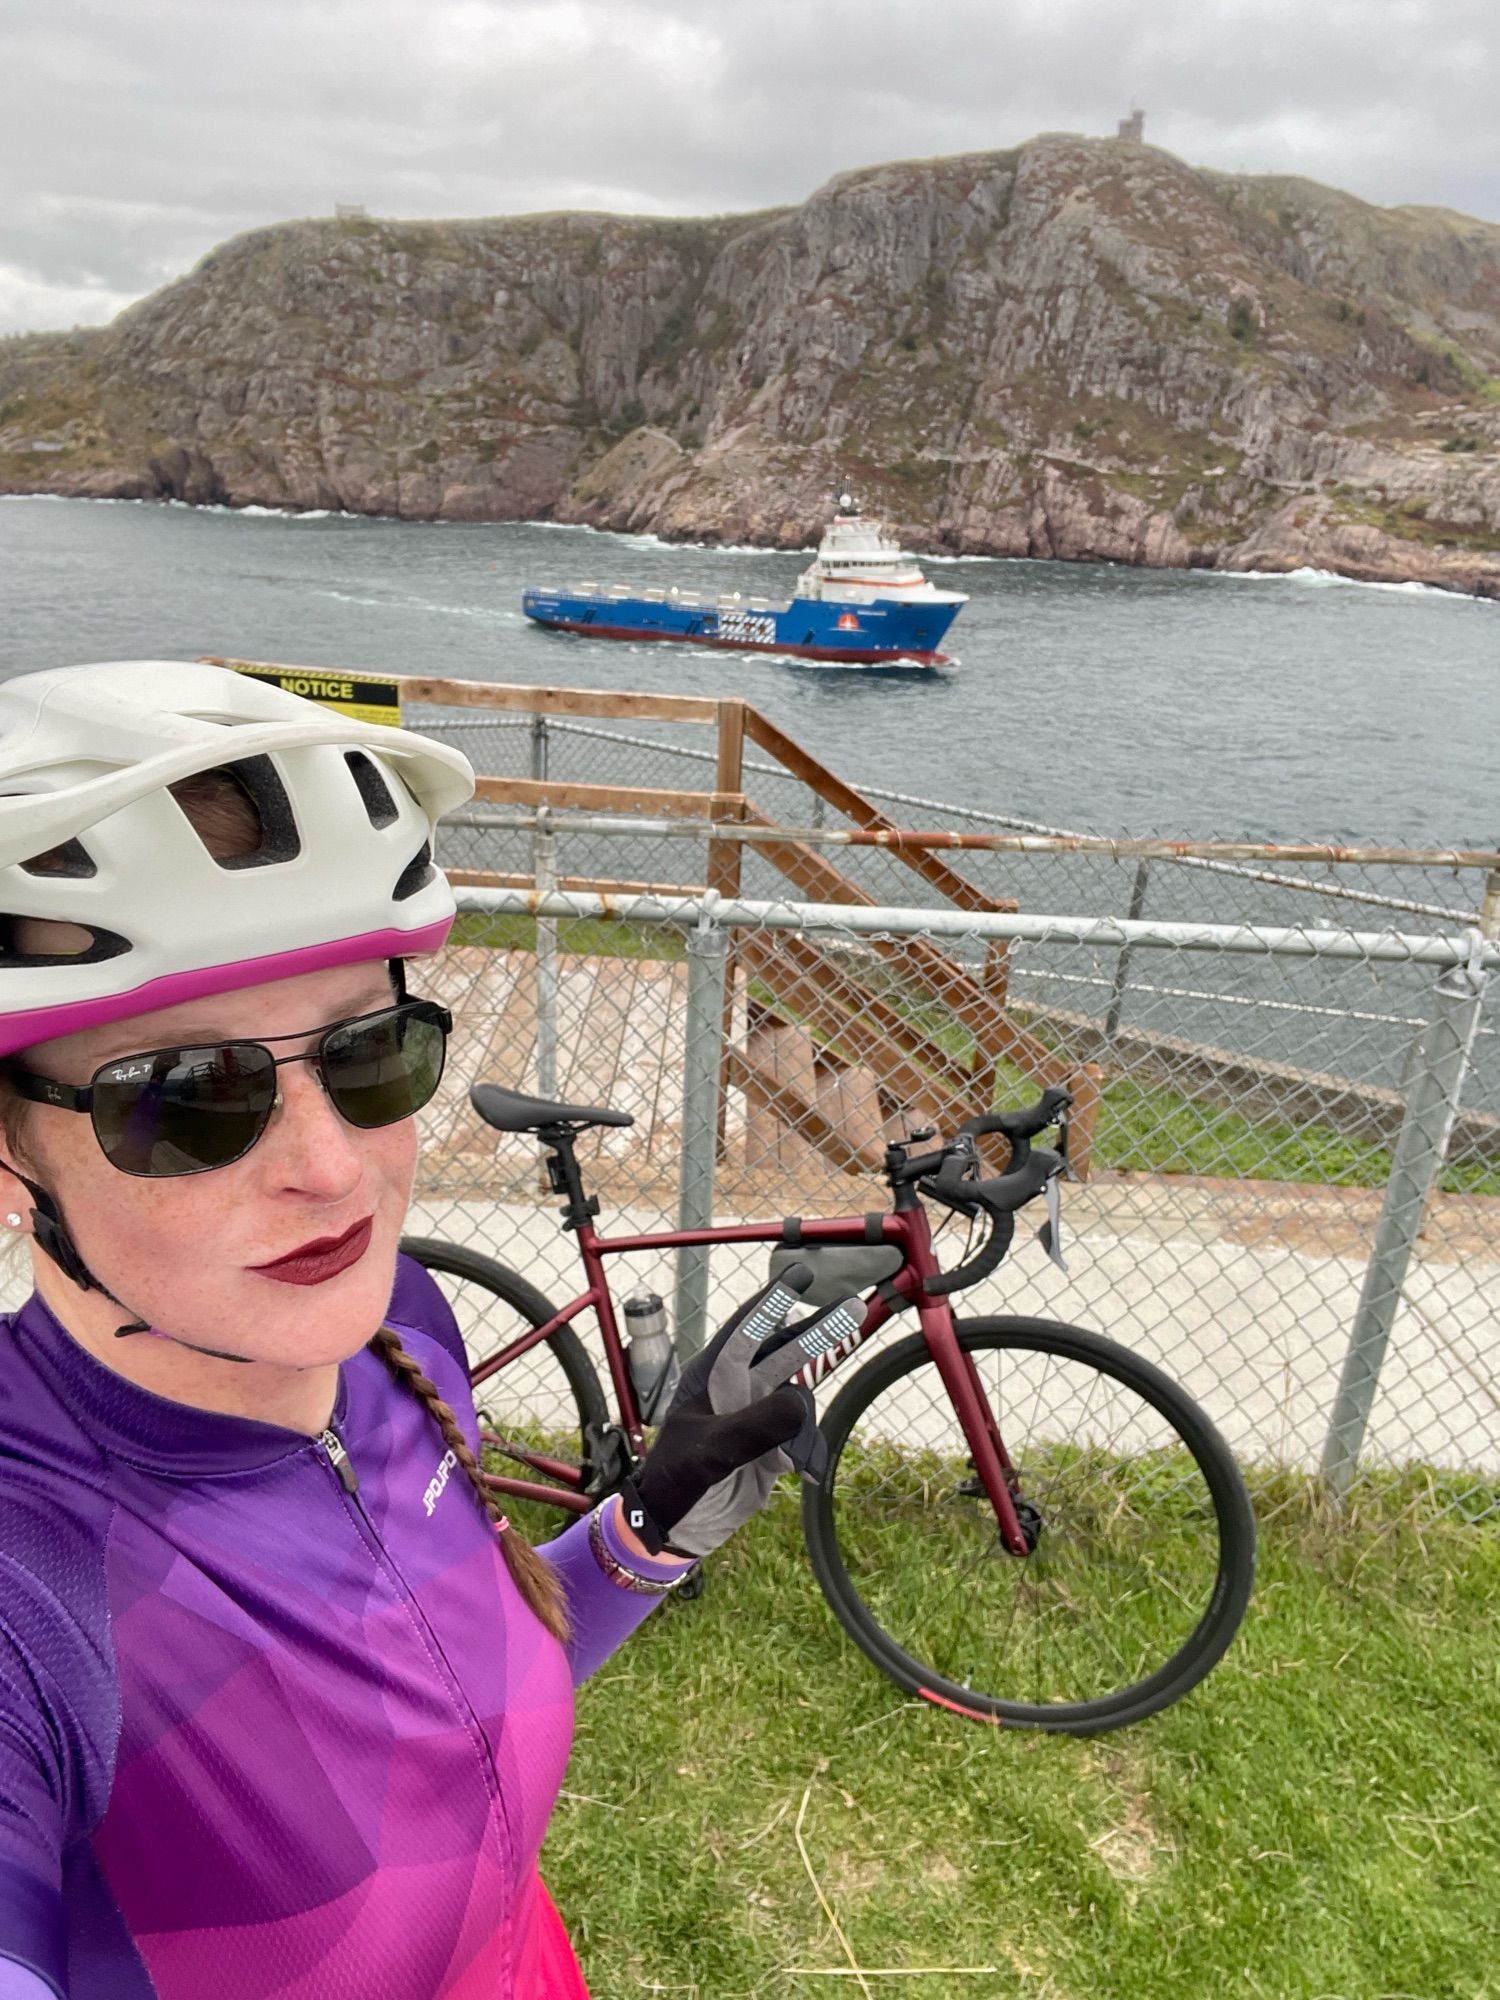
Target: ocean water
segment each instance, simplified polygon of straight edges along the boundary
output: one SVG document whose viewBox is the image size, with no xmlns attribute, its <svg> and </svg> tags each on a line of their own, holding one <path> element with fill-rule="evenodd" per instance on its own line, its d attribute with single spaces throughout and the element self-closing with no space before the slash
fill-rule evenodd
<svg viewBox="0 0 1500 2000">
<path fill-rule="evenodd" d="M 539 684 L 745 696 L 848 779 L 1097 832 L 1493 846 L 1500 834 L 1500 606 L 1412 586 L 1360 586 L 1311 571 L 1275 579 L 1021 561 L 943 560 L 933 574 L 971 597 L 949 639 L 953 664 L 936 670 L 843 668 L 787 659 L 546 635 L 520 616 L 522 584 L 576 579 L 788 594 L 806 555 L 666 546 L 653 539 L 535 525 L 424 524 L 352 517 L 13 498 L 0 500 L 0 675 L 88 660 L 225 653 L 291 662 Z"/>
</svg>

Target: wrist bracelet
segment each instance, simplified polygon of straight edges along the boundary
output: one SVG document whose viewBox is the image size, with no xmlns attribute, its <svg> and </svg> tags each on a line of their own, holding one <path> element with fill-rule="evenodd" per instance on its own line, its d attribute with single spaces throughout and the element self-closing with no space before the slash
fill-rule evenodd
<svg viewBox="0 0 1500 2000">
<path fill-rule="evenodd" d="M 675 1589 L 694 1568 L 694 1564 L 683 1566 L 672 1576 L 648 1576 L 633 1568 L 610 1548 L 604 1517 L 607 1500 L 589 1516 L 588 1536 L 591 1549 L 600 1567 L 611 1582 L 620 1587 L 639 1594 L 664 1595 Z"/>
</svg>

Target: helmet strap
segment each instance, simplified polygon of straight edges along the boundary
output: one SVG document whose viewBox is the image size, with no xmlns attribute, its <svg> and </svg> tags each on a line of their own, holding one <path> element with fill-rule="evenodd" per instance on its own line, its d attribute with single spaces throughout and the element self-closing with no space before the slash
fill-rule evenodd
<svg viewBox="0 0 1500 2000">
<path fill-rule="evenodd" d="M 9 1169 L 25 1187 L 33 1200 L 31 1218 L 35 1240 L 69 1280 L 83 1291 L 96 1290 L 128 1314 L 132 1310 L 95 1277 L 85 1262 L 72 1239 L 55 1198 L 13 1166 Z M 152 1328 L 148 1321 L 138 1317 L 114 1330 L 116 1339 L 149 1331 L 199 1353 L 234 1362 L 248 1362 L 250 1358 L 202 1346 Z"/>
</svg>

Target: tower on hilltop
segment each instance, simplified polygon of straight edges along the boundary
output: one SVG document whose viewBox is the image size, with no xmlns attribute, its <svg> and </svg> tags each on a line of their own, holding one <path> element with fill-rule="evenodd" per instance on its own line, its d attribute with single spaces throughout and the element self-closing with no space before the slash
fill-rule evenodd
<svg viewBox="0 0 1500 2000">
<path fill-rule="evenodd" d="M 1143 109 L 1134 108 L 1128 117 L 1120 120 L 1117 129 L 1117 138 L 1142 144 L 1145 113 Z"/>
</svg>

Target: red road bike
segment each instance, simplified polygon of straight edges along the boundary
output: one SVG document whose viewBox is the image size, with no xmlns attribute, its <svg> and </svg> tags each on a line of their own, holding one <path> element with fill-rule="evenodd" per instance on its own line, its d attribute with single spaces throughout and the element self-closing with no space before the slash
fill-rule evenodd
<svg viewBox="0 0 1500 2000">
<path fill-rule="evenodd" d="M 838 1620 L 871 1661 L 903 1688 L 964 1717 L 1084 1735 L 1131 1724 L 1181 1698 L 1219 1661 L 1243 1616 L 1253 1581 L 1256 1533 L 1246 1487 L 1222 1437 L 1200 1408 L 1159 1368 L 1089 1329 L 1026 1317 L 955 1317 L 952 1296 L 996 1270 L 1011 1246 L 1018 1209 L 1045 1195 L 1055 1244 L 1058 1180 L 1065 1166 L 1067 1092 L 1053 1089 L 1027 1109 L 975 1117 L 928 1151 L 932 1130 L 914 1131 L 884 1153 L 891 1207 L 878 1215 L 810 1217 L 605 1237 L 575 1154 L 580 1132 L 633 1122 L 620 1111 L 537 1099 L 482 1084 L 469 1093 L 476 1112 L 498 1131 L 535 1133 L 581 1261 L 585 1289 L 558 1309 L 523 1275 L 468 1247 L 412 1237 L 402 1244 L 445 1288 L 464 1334 L 484 1440 L 507 1464 L 486 1475 L 530 1528 L 592 1507 L 631 1472 L 647 1442 L 605 1260 L 696 1246 L 766 1243 L 782 1264 L 799 1258 L 816 1272 L 810 1304 L 862 1293 L 864 1321 L 798 1377 L 816 1390 L 901 1313 L 916 1314 L 916 1332 L 878 1347 L 820 1411 L 829 1464 L 823 1484 L 802 1488 L 803 1529 L 812 1568 Z M 984 1227 L 979 1246 L 944 1273 L 935 1252 L 928 1203 Z M 609 1398 L 573 1324 L 592 1313 L 608 1371 Z M 1004 1173 L 985 1175 L 979 1143 L 997 1134 L 1012 1148 Z M 1062 1135 L 1056 1152 L 1031 1143 L 1053 1124 Z"/>
</svg>

